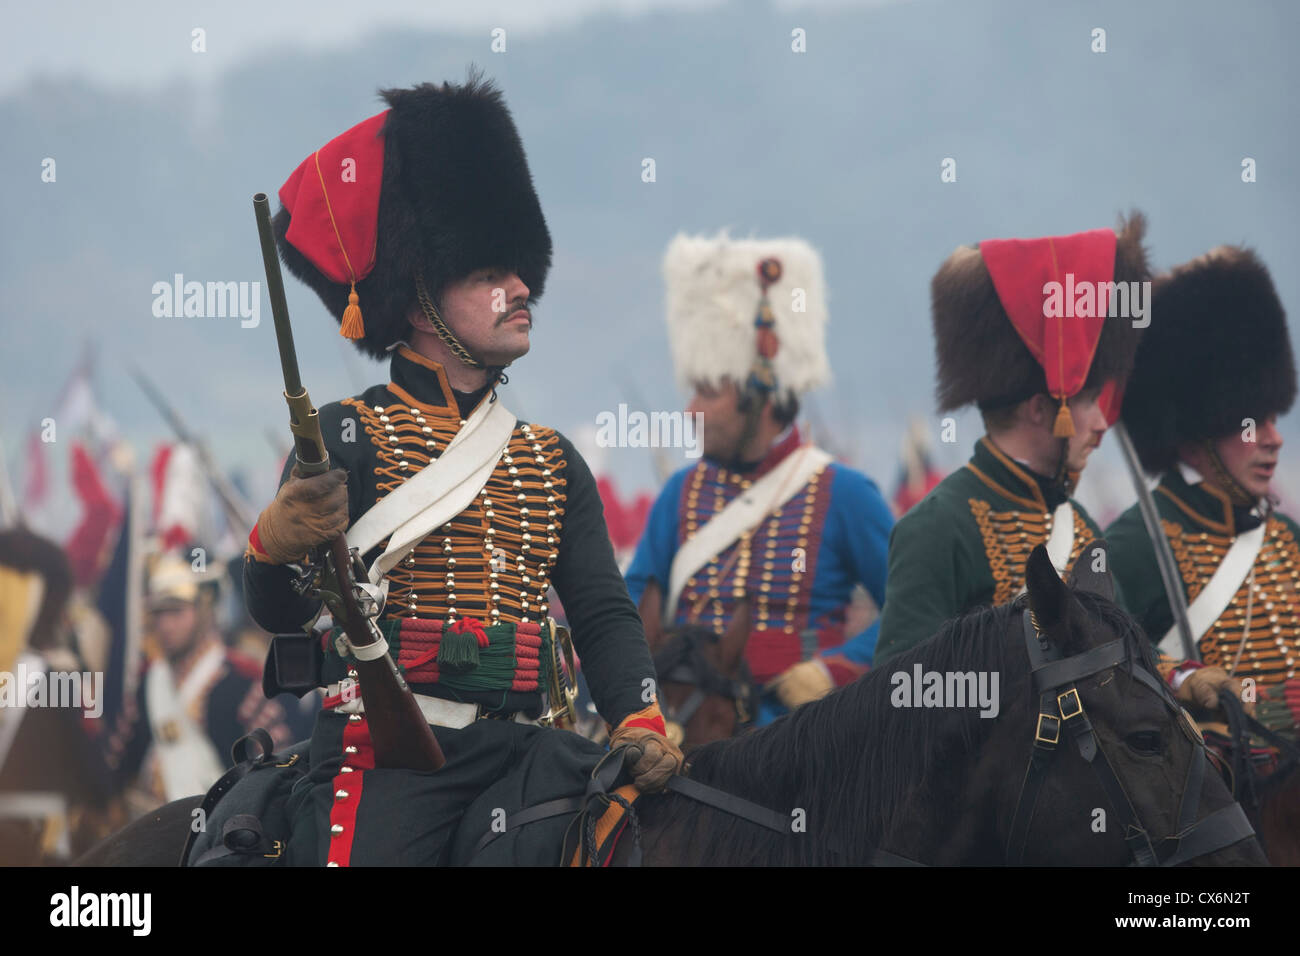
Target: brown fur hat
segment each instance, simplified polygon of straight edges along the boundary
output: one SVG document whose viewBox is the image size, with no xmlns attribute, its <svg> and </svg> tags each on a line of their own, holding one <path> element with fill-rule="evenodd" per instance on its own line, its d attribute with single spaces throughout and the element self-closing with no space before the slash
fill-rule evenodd
<svg viewBox="0 0 1300 956">
<path fill-rule="evenodd" d="M 976 245 L 959 247 L 941 266 L 931 282 L 932 315 L 937 367 L 937 399 L 940 412 L 954 410 L 973 403 L 989 410 L 1017 403 L 1048 389 L 1043 369 L 1024 343 L 1000 302 L 992 278 Z M 1131 369 L 1139 332 L 1130 321 L 1112 319 L 1105 322 L 1084 388 L 1097 387 L 1112 379 L 1124 379 Z M 1118 229 L 1113 282 L 1147 282 L 1151 276 L 1142 242 L 1146 228 L 1145 217 L 1135 211 Z"/>
</svg>

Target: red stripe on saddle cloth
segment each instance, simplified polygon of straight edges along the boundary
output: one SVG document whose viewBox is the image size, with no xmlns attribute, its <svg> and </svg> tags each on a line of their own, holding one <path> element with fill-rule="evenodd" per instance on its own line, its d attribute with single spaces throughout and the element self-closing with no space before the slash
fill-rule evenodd
<svg viewBox="0 0 1300 956">
<path fill-rule="evenodd" d="M 783 628 L 756 630 L 751 633 L 746 647 L 745 656 L 755 681 L 761 684 L 772 679 L 803 659 L 803 643 L 798 633 L 787 633 Z M 817 647 L 819 652 L 843 643 L 843 632 L 838 628 L 822 628 L 817 631 Z"/>
</svg>

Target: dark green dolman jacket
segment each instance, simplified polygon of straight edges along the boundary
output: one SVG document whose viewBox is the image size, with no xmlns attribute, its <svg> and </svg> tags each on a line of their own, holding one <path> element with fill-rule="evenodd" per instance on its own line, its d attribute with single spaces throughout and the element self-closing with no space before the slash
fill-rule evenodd
<svg viewBox="0 0 1300 956">
<path fill-rule="evenodd" d="M 1023 589 L 1026 562 L 1032 549 L 1049 538 L 1051 513 L 1065 500 L 1063 492 L 1046 478 L 1033 473 L 1004 454 L 986 436 L 977 443 L 970 462 L 946 478 L 897 522 L 891 535 L 886 593 L 875 660 L 875 664 L 932 636 L 944 622 L 978 606 L 1007 604 Z M 1071 501 L 1075 523 L 1071 563 L 1101 532 L 1079 503 Z"/>
</svg>

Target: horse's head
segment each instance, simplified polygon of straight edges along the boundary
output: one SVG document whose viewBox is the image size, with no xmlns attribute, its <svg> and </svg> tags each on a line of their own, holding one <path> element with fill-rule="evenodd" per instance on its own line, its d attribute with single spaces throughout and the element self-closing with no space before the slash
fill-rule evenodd
<svg viewBox="0 0 1300 956">
<path fill-rule="evenodd" d="M 750 628 L 749 601 L 741 599 L 728 626 L 721 635 L 699 624 L 662 629 L 651 646 L 654 664 L 661 684 L 661 701 L 671 737 L 687 751 L 706 743 L 731 737 L 744 721 L 754 719 L 758 700 L 742 656 Z"/>
<path fill-rule="evenodd" d="M 1027 564 L 1027 611 L 1012 614 L 1005 638 L 1008 661 L 1028 661 L 1028 667 L 1016 669 L 991 744 L 991 752 L 1014 755 L 1001 770 L 995 803 L 1000 809 L 996 830 L 1008 862 L 1035 865 L 1122 865 L 1130 863 L 1263 864 L 1263 856 L 1219 775 L 1209 766 L 1200 734 L 1155 670 L 1150 643 L 1133 620 L 1116 606 L 1104 542 L 1095 542 L 1080 555 L 1067 584 L 1056 573 L 1044 547 L 1035 548 Z"/>
</svg>

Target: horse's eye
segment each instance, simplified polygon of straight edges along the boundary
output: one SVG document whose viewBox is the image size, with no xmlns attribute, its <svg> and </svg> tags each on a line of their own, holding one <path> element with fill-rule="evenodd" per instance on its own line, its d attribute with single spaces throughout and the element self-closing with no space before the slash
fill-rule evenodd
<svg viewBox="0 0 1300 956">
<path fill-rule="evenodd" d="M 1146 756 L 1160 755 L 1164 750 L 1164 744 L 1161 733 L 1154 731 L 1140 731 L 1129 735 L 1124 739 L 1129 748 L 1136 753 Z"/>
</svg>

